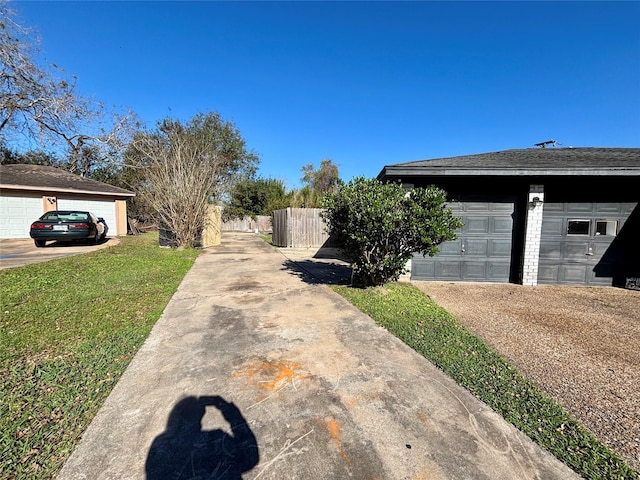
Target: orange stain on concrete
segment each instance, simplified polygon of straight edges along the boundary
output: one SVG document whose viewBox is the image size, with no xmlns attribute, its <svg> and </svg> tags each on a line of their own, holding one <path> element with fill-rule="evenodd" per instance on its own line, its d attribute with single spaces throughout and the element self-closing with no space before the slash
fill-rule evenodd
<svg viewBox="0 0 640 480">
<path fill-rule="evenodd" d="M 436 463 L 428 465 L 424 467 L 418 472 L 411 476 L 411 480 L 446 480 L 447 477 L 442 470 Z"/>
<path fill-rule="evenodd" d="M 324 418 L 323 421 L 330 434 L 333 444 L 340 454 L 340 455 L 347 463 L 351 463 L 350 458 L 346 454 L 343 449 L 340 436 L 340 425 L 335 419 L 331 418 Z"/>
<path fill-rule="evenodd" d="M 301 368 L 298 363 L 283 361 L 277 361 L 273 362 L 265 361 L 259 361 L 254 364 L 233 373 L 231 377 L 246 377 L 247 382 L 255 385 L 260 388 L 269 392 L 279 390 L 296 379 L 303 380 L 309 377 L 299 372 Z"/>
<path fill-rule="evenodd" d="M 416 416 L 420 422 L 426 425 L 429 425 L 433 423 L 431 419 L 424 413 L 422 412 L 418 412 L 416 415 Z"/>
</svg>

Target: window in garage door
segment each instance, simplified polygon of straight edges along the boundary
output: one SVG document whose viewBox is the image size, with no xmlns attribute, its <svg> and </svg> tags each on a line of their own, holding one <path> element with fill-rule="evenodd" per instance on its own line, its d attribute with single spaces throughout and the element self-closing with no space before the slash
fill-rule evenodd
<svg viewBox="0 0 640 480">
<path fill-rule="evenodd" d="M 589 235 L 590 231 L 590 220 L 586 219 L 569 219 L 567 223 L 568 224 L 567 229 L 567 235 Z"/>
<path fill-rule="evenodd" d="M 595 234 L 598 235 L 609 236 L 613 236 L 617 235 L 618 220 L 597 220 L 596 225 Z"/>
</svg>

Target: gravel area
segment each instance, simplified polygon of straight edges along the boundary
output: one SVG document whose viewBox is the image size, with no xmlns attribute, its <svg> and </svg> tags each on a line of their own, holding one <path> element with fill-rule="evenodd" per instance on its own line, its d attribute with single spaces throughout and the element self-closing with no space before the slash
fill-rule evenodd
<svg viewBox="0 0 640 480">
<path fill-rule="evenodd" d="M 525 375 L 576 417 L 589 430 L 636 469 L 640 471 L 640 292 L 610 287 L 583 287 L 549 286 L 526 287 L 512 284 L 489 284 L 433 282 L 412 282 L 421 290 L 499 352 L 516 364 Z"/>
</svg>

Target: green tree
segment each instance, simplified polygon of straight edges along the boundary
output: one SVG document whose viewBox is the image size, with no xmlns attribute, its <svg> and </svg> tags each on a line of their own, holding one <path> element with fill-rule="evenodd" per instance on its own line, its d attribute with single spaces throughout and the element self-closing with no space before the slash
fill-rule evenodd
<svg viewBox="0 0 640 480">
<path fill-rule="evenodd" d="M 248 150 L 240 132 L 232 122 L 226 121 L 216 112 L 197 114 L 187 122 L 171 119 L 162 120 L 154 131 L 142 132 L 135 136 L 127 153 L 127 161 L 131 169 L 138 170 L 138 183 L 136 192 L 155 214 L 160 224 L 174 235 L 176 243 L 181 246 L 196 244 L 205 225 L 206 210 L 211 200 L 222 195 L 235 177 L 253 175 L 259 159 L 256 154 Z"/>
<path fill-rule="evenodd" d="M 23 152 L 18 152 L 11 149 L 0 143 L 0 164 L 25 164 L 51 166 L 55 167 L 59 167 L 63 164 L 54 154 L 40 150 L 36 150 Z"/>
<path fill-rule="evenodd" d="M 236 183 L 232 188 L 230 196 L 230 200 L 223 212 L 223 219 L 228 219 L 250 217 L 254 219 L 259 215 L 265 215 L 270 216 L 276 210 L 288 207 L 291 199 L 291 194 L 287 193 L 283 182 L 279 180 L 271 178 L 251 178 Z"/>
<path fill-rule="evenodd" d="M 300 208 L 316 208 L 321 206 L 322 199 L 322 195 L 319 194 L 309 186 L 305 186 L 297 190 L 292 193 L 291 202 L 291 207 Z"/>
<path fill-rule="evenodd" d="M 338 244 L 345 255 L 352 262 L 353 272 L 352 284 L 365 287 L 385 284 L 398 279 L 403 272 L 407 261 L 416 253 L 432 256 L 439 251 L 437 247 L 441 242 L 456 239 L 455 231 L 462 226 L 460 219 L 454 216 L 450 208 L 446 207 L 446 192 L 435 187 L 419 188 L 407 191 L 400 184 L 392 183 L 384 184 L 378 180 L 358 177 L 346 184 L 340 183 L 337 192 L 325 195 L 323 217 L 328 225 L 328 232 Z"/>
<path fill-rule="evenodd" d="M 293 200 L 294 206 L 310 208 L 320 207 L 322 202 L 322 197 L 327 193 L 336 191 L 340 180 L 338 166 L 330 159 L 323 159 L 320 163 L 320 167 L 316 170 L 313 164 L 306 164 L 301 168 L 303 175 L 300 179 L 305 185 L 295 193 Z"/>
</svg>

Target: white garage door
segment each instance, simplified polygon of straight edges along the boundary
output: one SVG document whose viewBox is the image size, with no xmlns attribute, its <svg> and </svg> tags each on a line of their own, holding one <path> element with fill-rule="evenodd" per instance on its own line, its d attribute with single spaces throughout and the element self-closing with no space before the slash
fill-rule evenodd
<svg viewBox="0 0 640 480">
<path fill-rule="evenodd" d="M 115 202 L 111 201 L 80 199 L 66 199 L 58 197 L 57 204 L 58 210 L 78 210 L 91 212 L 97 217 L 103 217 L 105 220 L 109 229 L 108 236 L 116 236 L 116 213 Z"/>
<path fill-rule="evenodd" d="M 15 195 L 3 193 L 0 197 L 0 238 L 6 239 L 13 238 L 29 238 L 29 228 L 32 222 L 39 218 L 43 213 L 43 201 L 41 195 L 33 196 Z"/>
</svg>

